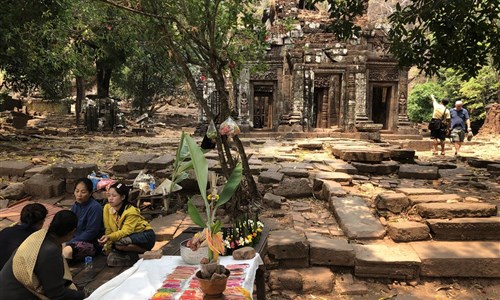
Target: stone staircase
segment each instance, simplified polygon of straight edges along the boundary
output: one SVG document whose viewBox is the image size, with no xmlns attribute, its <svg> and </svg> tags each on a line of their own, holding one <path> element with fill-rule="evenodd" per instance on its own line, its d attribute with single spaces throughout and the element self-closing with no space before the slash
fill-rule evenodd
<svg viewBox="0 0 500 300">
<path fill-rule="evenodd" d="M 426 165 L 414 164 L 414 151 L 384 147 L 376 147 L 360 144 L 352 146 L 338 142 L 327 147 L 333 155 L 342 160 L 324 162 L 332 171 L 327 171 L 322 167 L 306 168 L 310 174 L 314 195 L 325 201 L 338 228 L 336 235 L 331 228 L 325 231 L 304 222 L 304 214 L 314 214 L 314 208 L 311 213 L 297 210 L 298 202 L 290 206 L 293 216 L 293 228 L 271 232 L 268 241 L 269 255 L 266 259 L 266 265 L 270 271 L 270 290 L 291 290 L 296 293 L 310 291 L 305 287 L 330 277 L 332 270 L 346 270 L 360 278 L 383 278 L 411 282 L 418 281 L 420 277 L 465 277 L 500 278 L 500 218 L 496 205 L 480 201 L 462 193 L 448 193 L 432 188 L 417 188 L 388 186 L 390 190 L 379 194 L 373 200 L 352 192 L 351 185 L 367 179 L 366 175 L 395 174 L 401 180 L 419 181 L 424 180 L 431 182 L 455 166 L 439 162 Z M 334 288 L 339 294 L 363 294 L 367 291 L 352 278 L 346 282 L 336 282 Z M 478 178 L 457 169 L 468 184 Z M 391 165 L 397 165 L 396 170 L 384 173 L 384 169 Z M 328 222 L 329 219 L 318 218 L 315 223 Z M 341 161 L 349 162 L 347 167 Z M 271 171 L 280 173 L 278 169 Z M 286 180 L 286 174 L 281 180 Z"/>
</svg>

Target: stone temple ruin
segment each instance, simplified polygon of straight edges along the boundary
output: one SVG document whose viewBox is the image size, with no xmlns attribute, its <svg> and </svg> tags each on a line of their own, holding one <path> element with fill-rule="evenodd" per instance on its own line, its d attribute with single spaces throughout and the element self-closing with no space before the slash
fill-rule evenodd
<svg viewBox="0 0 500 300">
<path fill-rule="evenodd" d="M 388 43 L 383 26 L 370 25 L 369 18 L 371 7 L 366 0 L 365 15 L 356 22 L 363 28 L 361 36 L 347 41 L 338 40 L 333 33 L 327 32 L 327 26 L 330 21 L 327 9 L 320 10 L 316 7 L 309 8 L 300 0 L 277 0 L 271 2 L 262 19 L 270 31 L 268 52 L 266 59 L 268 71 L 260 74 L 250 74 L 248 69 L 241 73 L 234 107 L 243 130 L 262 130 L 282 132 L 325 131 L 355 132 L 360 131 L 406 134 L 417 134 L 410 128 L 407 116 L 408 70 L 399 68 L 397 60 L 388 54 Z M 204 92 L 210 104 L 215 92 Z"/>
</svg>

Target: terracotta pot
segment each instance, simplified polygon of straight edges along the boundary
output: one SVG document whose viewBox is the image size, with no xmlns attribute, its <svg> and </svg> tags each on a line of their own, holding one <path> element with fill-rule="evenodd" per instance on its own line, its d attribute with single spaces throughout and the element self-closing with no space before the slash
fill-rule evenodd
<svg viewBox="0 0 500 300">
<path fill-rule="evenodd" d="M 205 295 L 205 296 L 210 297 L 218 297 L 222 296 L 223 292 L 225 291 L 228 278 L 230 274 L 230 270 L 226 270 L 226 274 L 225 272 L 226 277 L 225 278 L 211 279 L 205 279 L 201 278 L 201 271 L 196 272 L 196 276 L 200 283 L 200 288 Z"/>
</svg>

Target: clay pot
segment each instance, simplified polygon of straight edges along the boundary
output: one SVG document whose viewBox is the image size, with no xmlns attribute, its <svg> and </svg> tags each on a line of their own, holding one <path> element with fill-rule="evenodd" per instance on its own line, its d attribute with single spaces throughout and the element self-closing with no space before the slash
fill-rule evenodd
<svg viewBox="0 0 500 300">
<path fill-rule="evenodd" d="M 230 274 L 230 270 L 226 270 L 225 275 L 227 276 L 223 278 L 211 279 L 205 279 L 201 278 L 201 271 L 197 271 L 196 276 L 200 283 L 200 288 L 207 298 L 208 297 L 218 297 L 222 296 L 224 291 L 225 291 L 228 278 Z"/>
</svg>

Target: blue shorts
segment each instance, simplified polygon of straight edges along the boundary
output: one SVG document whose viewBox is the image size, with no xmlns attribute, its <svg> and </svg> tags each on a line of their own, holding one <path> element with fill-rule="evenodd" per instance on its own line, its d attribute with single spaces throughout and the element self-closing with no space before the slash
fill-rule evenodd
<svg viewBox="0 0 500 300">
<path fill-rule="evenodd" d="M 134 233 L 130 234 L 129 236 L 132 241 L 132 243 L 137 245 L 147 250 L 151 250 L 154 246 L 156 241 L 156 237 L 154 231 L 152 230 L 146 230 L 146 231 Z"/>
</svg>

